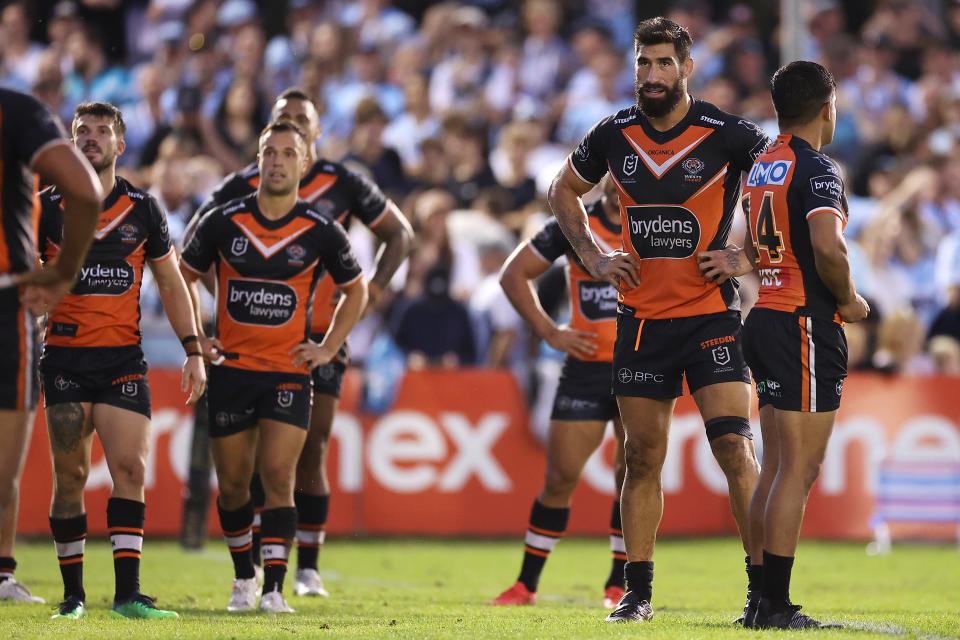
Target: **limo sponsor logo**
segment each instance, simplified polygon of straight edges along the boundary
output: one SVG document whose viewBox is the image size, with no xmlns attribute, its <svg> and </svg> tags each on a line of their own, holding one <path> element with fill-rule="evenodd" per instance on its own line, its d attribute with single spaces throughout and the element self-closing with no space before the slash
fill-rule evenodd
<svg viewBox="0 0 960 640">
<path fill-rule="evenodd" d="M 275 326 L 283 325 L 293 317 L 298 302 L 296 292 L 286 284 L 269 281 L 229 279 L 227 285 L 226 310 L 234 321 L 244 324 Z"/>
<path fill-rule="evenodd" d="M 129 290 L 133 286 L 135 275 L 134 269 L 127 262 L 100 263 L 85 265 L 81 268 L 77 283 L 71 292 L 78 295 L 121 295 Z"/>
<path fill-rule="evenodd" d="M 631 240 L 640 259 L 661 258 L 671 258 L 678 259 L 692 256 L 700 241 L 700 224 L 697 218 L 690 210 L 679 206 L 658 205 L 626 206 Z"/>
<path fill-rule="evenodd" d="M 843 191 L 842 183 L 838 177 L 831 175 L 822 175 L 810 178 L 810 186 L 813 194 L 826 199 L 839 200 Z"/>
<path fill-rule="evenodd" d="M 580 311 L 585 318 L 592 321 L 596 321 L 615 318 L 617 313 L 618 293 L 613 286 L 605 282 L 585 281 L 579 281 L 579 299 Z"/>
<path fill-rule="evenodd" d="M 772 162 L 756 162 L 752 167 L 748 176 L 747 183 L 747 187 L 772 186 L 783 186 L 793 161 L 781 160 L 777 160 Z"/>
</svg>

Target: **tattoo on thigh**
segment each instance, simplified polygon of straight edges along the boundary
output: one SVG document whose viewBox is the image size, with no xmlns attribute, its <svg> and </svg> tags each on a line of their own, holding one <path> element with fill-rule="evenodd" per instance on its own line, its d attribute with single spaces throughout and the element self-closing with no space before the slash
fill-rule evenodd
<svg viewBox="0 0 960 640">
<path fill-rule="evenodd" d="M 54 450 L 60 452 L 73 452 L 86 434 L 84 432 L 85 414 L 83 406 L 79 403 L 58 403 L 51 406 L 47 411 L 48 423 L 51 445 Z"/>
</svg>

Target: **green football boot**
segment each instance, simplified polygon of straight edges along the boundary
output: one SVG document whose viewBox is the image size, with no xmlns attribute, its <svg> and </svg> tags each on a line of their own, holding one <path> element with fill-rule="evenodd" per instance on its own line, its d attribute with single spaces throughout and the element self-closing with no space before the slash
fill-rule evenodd
<svg viewBox="0 0 960 640">
<path fill-rule="evenodd" d="M 141 594 L 137 594 L 131 599 L 123 603 L 114 602 L 110 615 L 112 617 L 136 619 L 156 619 L 179 618 L 179 614 L 173 611 L 158 609 L 155 605 L 153 599 L 148 596 Z"/>
</svg>

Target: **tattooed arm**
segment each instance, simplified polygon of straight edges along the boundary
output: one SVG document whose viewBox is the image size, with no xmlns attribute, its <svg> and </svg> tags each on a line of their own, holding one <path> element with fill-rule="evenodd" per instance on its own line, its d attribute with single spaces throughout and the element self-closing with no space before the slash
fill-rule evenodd
<svg viewBox="0 0 960 640">
<path fill-rule="evenodd" d="M 747 231 L 744 240 L 744 247 L 740 248 L 733 245 L 720 250 L 706 251 L 697 253 L 697 258 L 701 274 L 708 281 L 712 281 L 721 284 L 730 278 L 745 275 L 754 269 L 756 254 L 749 231 Z"/>
<path fill-rule="evenodd" d="M 551 185 L 548 195 L 548 201 L 558 222 L 566 237 L 586 268 L 595 279 L 607 282 L 623 293 L 639 285 L 638 263 L 632 255 L 618 250 L 605 254 L 597 244 L 589 228 L 588 219 L 581 197 L 595 186 L 580 179 L 570 167 L 568 163 L 565 163 Z"/>
</svg>

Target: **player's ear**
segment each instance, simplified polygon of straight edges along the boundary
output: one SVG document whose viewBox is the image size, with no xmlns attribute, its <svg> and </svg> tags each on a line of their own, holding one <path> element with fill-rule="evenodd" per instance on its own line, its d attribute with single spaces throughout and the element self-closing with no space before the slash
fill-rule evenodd
<svg viewBox="0 0 960 640">
<path fill-rule="evenodd" d="M 117 143 L 116 149 L 117 157 L 123 154 L 125 150 L 126 146 L 124 138 L 120 138 Z"/>
<path fill-rule="evenodd" d="M 686 60 L 682 64 L 684 78 L 689 78 L 693 72 L 694 66 L 694 62 L 692 58 L 688 56 Z"/>
</svg>

